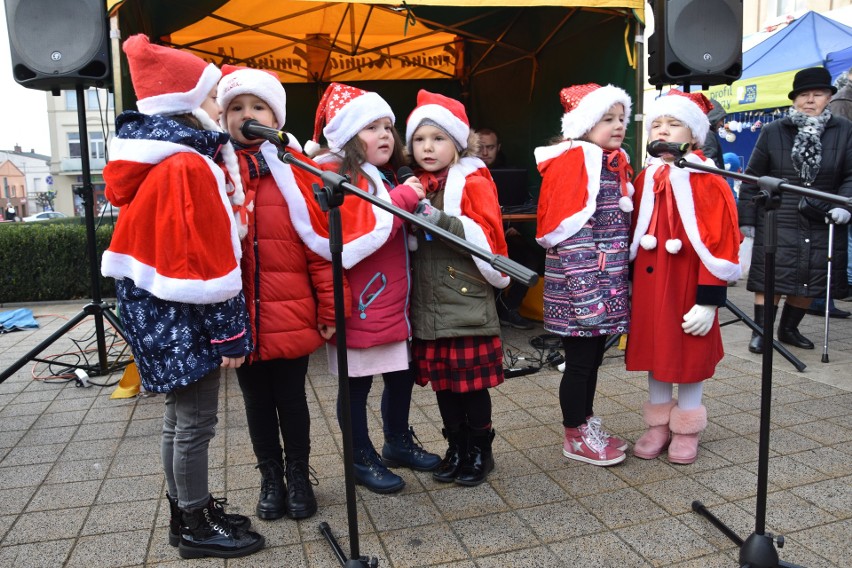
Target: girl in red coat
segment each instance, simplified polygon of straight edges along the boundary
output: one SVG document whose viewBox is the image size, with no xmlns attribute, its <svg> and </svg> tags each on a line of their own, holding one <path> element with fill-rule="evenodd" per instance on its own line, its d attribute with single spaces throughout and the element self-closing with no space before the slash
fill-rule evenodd
<svg viewBox="0 0 852 568">
<path fill-rule="evenodd" d="M 317 209 L 310 185 L 316 178 L 303 170 L 282 164 L 277 158 L 276 147 L 261 140 L 247 139 L 239 129 L 246 120 L 253 119 L 265 126 L 278 129 L 284 127 L 286 115 L 286 93 L 275 75 L 261 70 L 226 66 L 218 88 L 218 100 L 225 110 L 221 121 L 232 136 L 246 190 L 246 207 L 239 212 L 245 234 L 242 240 L 242 264 L 243 284 L 255 345 L 247 363 L 236 371 L 243 395 L 250 437 L 262 478 L 257 514 L 260 519 L 276 519 L 286 515 L 294 519 L 308 518 L 316 512 L 317 506 L 310 479 L 310 418 L 305 386 L 309 355 L 335 333 L 331 264 L 306 247 L 290 219 L 294 210 Z M 291 137 L 286 151 L 304 160 L 299 144 Z"/>
<path fill-rule="evenodd" d="M 727 282 L 737 280 L 741 271 L 738 258 L 740 236 L 735 202 L 727 184 L 721 176 L 674 166 L 675 156 L 666 154 L 659 158 L 649 158 L 647 168 L 637 177 L 633 234 L 630 253 L 634 266 L 631 330 L 626 353 L 626 368 L 632 371 L 648 371 L 649 397 L 642 415 L 649 429 L 635 442 L 634 455 L 644 459 L 654 459 L 667 448 L 670 463 L 689 464 L 696 460 L 699 436 L 707 424 L 706 408 L 701 404 L 703 381 L 712 376 L 724 353 L 717 315 L 717 308 L 725 305 Z M 705 113 L 712 107 L 701 93 L 687 94 L 674 89 L 648 106 L 644 122 L 649 140 L 689 144 L 690 152 L 684 157 L 687 161 L 712 167 L 714 163 L 693 150 L 702 145 L 710 127 Z M 678 398 L 673 400 L 673 384 L 678 384 Z"/>
<path fill-rule="evenodd" d="M 410 365 L 410 281 L 406 231 L 402 220 L 354 195 L 347 195 L 340 209 L 343 238 L 342 263 L 350 286 L 352 303 L 356 308 L 346 323 L 347 351 L 355 481 L 375 493 L 393 493 L 405 487 L 404 479 L 387 468 L 404 467 L 419 471 L 430 471 L 438 465 L 441 458 L 422 449 L 409 424 L 409 412 L 414 380 Z M 402 143 L 394 127 L 394 115 L 389 105 L 378 94 L 333 82 L 325 92 L 317 109 L 314 140 L 305 146 L 316 152 L 321 133 L 326 139 L 330 150 L 316 158 L 322 168 L 348 175 L 354 185 L 384 201 L 412 213 L 425 192 L 415 176 L 400 181 L 396 176 L 397 168 L 405 164 Z M 384 385 L 381 404 L 382 423 L 385 442 L 379 455 L 370 439 L 367 421 L 367 402 L 374 376 L 381 373 Z M 316 251 L 329 256 L 328 231 L 319 228 L 310 241 Z M 331 372 L 337 373 L 337 344 L 328 343 L 328 361 Z M 342 418 L 338 400 L 338 420 Z"/>
</svg>

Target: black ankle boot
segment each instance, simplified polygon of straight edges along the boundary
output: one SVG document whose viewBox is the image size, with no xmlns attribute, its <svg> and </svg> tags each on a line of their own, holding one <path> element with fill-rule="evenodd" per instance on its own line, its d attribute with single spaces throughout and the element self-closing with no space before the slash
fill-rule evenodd
<svg viewBox="0 0 852 568">
<path fill-rule="evenodd" d="M 480 429 L 470 428 L 467 456 L 461 463 L 459 472 L 454 481 L 458 484 L 469 486 L 478 485 L 485 481 L 488 475 L 494 468 L 494 462 L 492 452 L 492 442 L 495 436 L 493 429 Z"/>
<path fill-rule="evenodd" d="M 256 508 L 258 518 L 266 520 L 272 520 L 280 518 L 286 514 L 287 506 L 287 490 L 284 480 L 284 470 L 280 463 L 274 460 L 267 460 L 258 464 L 255 468 L 260 470 L 262 478 L 259 499 Z"/>
<path fill-rule="evenodd" d="M 182 558 L 199 558 L 207 556 L 221 558 L 234 558 L 249 555 L 263 548 L 265 542 L 263 536 L 251 531 L 238 529 L 231 525 L 212 497 L 204 507 L 193 509 L 180 509 L 181 523 L 179 547 L 179 553 Z"/>
<path fill-rule="evenodd" d="M 807 312 L 807 309 L 792 306 L 785 302 L 784 308 L 782 309 L 781 318 L 779 323 L 778 336 L 779 341 L 797 347 L 804 349 L 814 349 L 814 343 L 799 333 L 798 326 Z"/>
<path fill-rule="evenodd" d="M 170 509 L 169 540 L 169 544 L 174 547 L 178 547 L 180 540 L 180 532 L 181 514 L 177 499 L 172 497 L 168 492 L 166 494 Z M 224 514 L 231 525 L 239 529 L 246 530 L 250 528 L 251 522 L 249 518 L 243 515 L 235 514 Z M 227 502 L 225 498 L 219 499 L 213 498 L 214 506 L 217 507 L 224 513 L 224 506 Z"/>
<path fill-rule="evenodd" d="M 317 502 L 312 488 L 311 471 L 307 461 L 295 460 L 287 464 L 285 474 L 287 486 L 287 516 L 292 519 L 302 519 L 312 517 L 317 512 Z"/>
<path fill-rule="evenodd" d="M 455 481 L 460 469 L 461 464 L 467 454 L 467 426 L 462 426 L 458 428 L 448 428 L 442 429 L 442 433 L 449 445 L 444 457 L 432 473 L 432 476 L 435 481 L 447 483 Z"/>
<path fill-rule="evenodd" d="M 763 343 L 764 345 L 763 337 L 755 332 L 752 332 L 752 338 L 748 346 L 748 350 L 753 353 L 759 354 L 763 352 Z M 754 320 L 756 324 L 762 328 L 764 324 L 765 306 L 763 305 L 754 304 Z M 774 323 L 777 310 L 777 306 L 773 306 L 772 322 Z"/>
<path fill-rule="evenodd" d="M 410 425 L 408 430 L 400 434 L 385 433 L 386 442 L 383 447 L 382 454 L 383 463 L 388 467 L 404 467 L 423 472 L 431 471 L 439 465 L 441 458 L 437 455 L 426 451 L 419 442 Z"/>
<path fill-rule="evenodd" d="M 362 485 L 371 491 L 382 494 L 397 492 L 404 488 L 405 482 L 402 478 L 389 470 L 373 447 L 364 448 L 355 448 L 354 453 L 354 471 L 356 484 Z"/>
</svg>

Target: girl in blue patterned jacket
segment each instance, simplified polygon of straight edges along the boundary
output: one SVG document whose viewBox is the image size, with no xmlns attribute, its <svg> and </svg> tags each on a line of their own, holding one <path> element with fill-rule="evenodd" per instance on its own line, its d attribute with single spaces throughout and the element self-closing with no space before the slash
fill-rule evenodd
<svg viewBox="0 0 852 568">
<path fill-rule="evenodd" d="M 208 446 L 216 431 L 220 367 L 237 368 L 252 349 L 239 265 L 240 249 L 237 224 L 226 190 L 226 175 L 215 161 L 221 150 L 236 188 L 231 197 L 236 204 L 243 200 L 234 150 L 216 124 L 221 111 L 215 97 L 220 70 L 191 54 L 151 44 L 144 35 L 129 37 L 124 44 L 140 112 L 126 111 L 116 119 L 117 135 L 111 144 L 111 160 L 104 170 L 108 201 L 123 209 L 109 248 L 102 257 L 102 274 L 115 278 L 123 325 L 146 390 L 166 394 L 161 451 L 171 513 L 169 540 L 183 558 L 244 556 L 263 548 L 264 537 L 248 530 L 249 519 L 239 515 L 226 515 L 208 489 Z"/>
</svg>

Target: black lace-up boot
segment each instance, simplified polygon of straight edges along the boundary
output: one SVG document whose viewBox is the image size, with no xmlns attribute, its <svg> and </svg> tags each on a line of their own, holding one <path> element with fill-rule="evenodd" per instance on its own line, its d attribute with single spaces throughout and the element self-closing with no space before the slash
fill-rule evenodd
<svg viewBox="0 0 852 568">
<path fill-rule="evenodd" d="M 260 470 L 262 478 L 259 499 L 256 508 L 258 518 L 266 520 L 272 520 L 280 518 L 286 514 L 287 504 L 287 490 L 284 480 L 284 470 L 279 462 L 272 460 L 267 460 L 258 464 L 255 468 Z"/>
<path fill-rule="evenodd" d="M 426 451 L 419 442 L 412 428 L 409 426 L 408 430 L 402 433 L 395 434 L 391 433 L 385 433 L 385 442 L 382 452 L 383 463 L 388 467 L 406 467 L 418 471 L 433 471 L 442 460 L 438 455 Z"/>
<path fill-rule="evenodd" d="M 180 510 L 181 522 L 179 547 L 179 553 L 182 558 L 199 558 L 204 557 L 233 558 L 246 556 L 263 548 L 265 542 L 264 537 L 254 532 L 235 528 L 227 519 L 225 515 L 211 496 L 207 504 L 200 508 Z"/>
<path fill-rule="evenodd" d="M 307 461 L 295 460 L 287 464 L 285 473 L 287 488 L 287 515 L 292 519 L 302 519 L 312 517 L 317 512 L 317 503 L 312 486 L 316 483 L 312 479 L 312 474 Z"/>
<path fill-rule="evenodd" d="M 181 514 L 177 499 L 166 493 L 170 509 L 169 540 L 169 544 L 174 547 L 179 546 L 180 536 L 180 530 Z M 237 514 L 224 514 L 231 525 L 239 529 L 246 530 L 250 528 L 251 522 L 249 518 L 243 515 Z M 224 505 L 227 504 L 227 500 L 223 498 L 219 499 L 213 498 L 214 506 L 217 507 L 224 513 Z"/>
</svg>

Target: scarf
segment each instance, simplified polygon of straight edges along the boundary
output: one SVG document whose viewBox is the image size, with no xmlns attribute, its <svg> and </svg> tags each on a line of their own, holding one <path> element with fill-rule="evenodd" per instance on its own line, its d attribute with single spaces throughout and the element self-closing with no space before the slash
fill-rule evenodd
<svg viewBox="0 0 852 568">
<path fill-rule="evenodd" d="M 134 111 L 124 111 L 116 119 L 117 137 L 127 139 L 166 141 L 190 147 L 202 154 L 214 159 L 218 157 L 221 146 L 229 140 L 229 134 L 196 129 L 170 117 L 159 115 L 147 115 Z"/>
<path fill-rule="evenodd" d="M 799 128 L 794 140 L 791 155 L 793 165 L 796 172 L 803 181 L 808 185 L 814 182 L 821 166 L 822 152 L 821 138 L 826 124 L 832 115 L 830 110 L 827 106 L 820 115 L 816 116 L 807 115 L 793 108 L 789 109 L 789 116 L 793 123 Z"/>
</svg>

